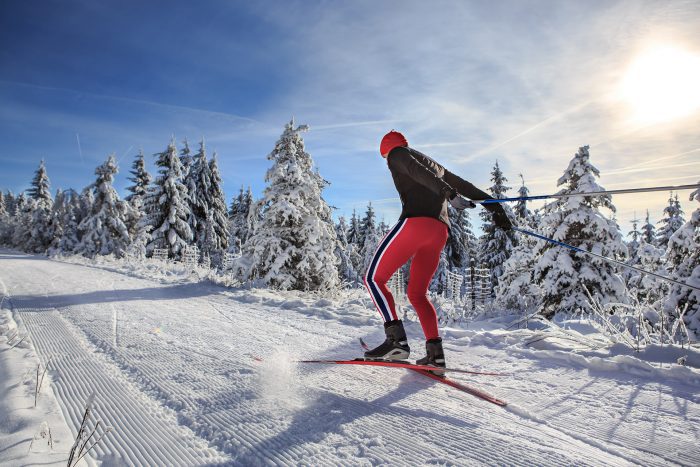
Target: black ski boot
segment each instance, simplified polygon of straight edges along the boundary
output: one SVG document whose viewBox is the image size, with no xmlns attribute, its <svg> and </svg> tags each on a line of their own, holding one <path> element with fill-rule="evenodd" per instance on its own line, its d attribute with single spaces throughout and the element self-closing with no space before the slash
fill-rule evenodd
<svg viewBox="0 0 700 467">
<path fill-rule="evenodd" d="M 384 323 L 386 339 L 382 344 L 375 348 L 365 352 L 364 357 L 369 360 L 404 360 L 408 359 L 410 352 L 405 331 L 401 320 L 394 320 Z"/>
<path fill-rule="evenodd" d="M 445 368 L 446 366 L 442 343 L 442 338 L 437 338 L 426 341 L 426 356 L 416 361 L 416 364 L 434 366 L 438 368 Z M 444 376 L 445 371 L 436 370 L 430 372 L 438 376 Z"/>
</svg>

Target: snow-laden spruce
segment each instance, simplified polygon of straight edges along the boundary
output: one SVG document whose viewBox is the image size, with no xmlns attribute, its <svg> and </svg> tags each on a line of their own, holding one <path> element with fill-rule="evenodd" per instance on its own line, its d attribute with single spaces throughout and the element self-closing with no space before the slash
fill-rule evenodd
<svg viewBox="0 0 700 467">
<path fill-rule="evenodd" d="M 655 245 L 661 248 L 666 248 L 673 234 L 685 224 L 685 220 L 683 214 L 677 194 L 674 196 L 672 192 L 669 196 L 668 203 L 664 210 L 664 217 L 657 223 L 661 225 L 656 232 Z"/>
<path fill-rule="evenodd" d="M 359 225 L 359 229 L 357 237 L 359 252 L 361 259 L 358 270 L 363 276 L 369 269 L 370 264 L 377 250 L 382 237 L 381 233 L 378 229 L 376 223 L 376 214 L 370 201 L 367 207 L 365 214 Z"/>
<path fill-rule="evenodd" d="M 207 197 L 208 192 L 208 188 L 211 183 L 211 179 L 204 140 L 200 141 L 200 149 L 194 157 L 189 156 L 189 148 L 187 148 L 187 155 L 181 155 L 180 161 L 189 158 L 189 164 L 186 177 L 183 169 L 183 182 L 187 189 L 188 196 L 187 203 L 189 207 L 188 224 L 192 232 L 194 243 L 201 249 L 205 233 L 209 205 Z"/>
<path fill-rule="evenodd" d="M 590 311 L 591 307 L 584 285 L 600 304 L 615 303 L 627 303 L 624 284 L 615 267 L 607 261 L 555 245 L 550 242 L 539 241 L 536 251 L 537 261 L 535 265 L 534 280 L 541 288 L 543 295 L 543 312 L 548 317 L 558 312 L 573 313 Z M 546 206 L 541 225 L 542 235 L 600 255 L 621 260 L 626 257 L 627 251 L 616 223 L 604 215 L 599 209 L 604 208 L 612 212 L 617 211 L 609 195 L 592 196 L 573 196 L 555 200 Z M 564 187 L 558 194 L 605 191 L 595 180 L 600 174 L 598 169 L 591 164 L 588 146 L 580 147 L 557 184 Z"/>
<path fill-rule="evenodd" d="M 508 310 L 518 310 L 528 312 L 540 305 L 541 291 L 532 279 L 535 260 L 534 251 L 537 244 L 536 238 L 530 236 L 522 235 L 518 240 L 517 246 L 511 251 L 511 255 L 503 265 L 503 272 L 499 279 L 496 295 L 499 304 Z M 537 232 L 540 220 L 539 212 L 532 213 L 528 207 L 526 200 L 519 200 L 514 208 L 515 224 L 520 227 Z M 525 186 L 524 178 L 521 173 L 521 186 L 518 192 L 519 197 L 529 197 L 529 189 Z"/>
<path fill-rule="evenodd" d="M 700 205 L 692 214 L 690 220 L 675 232 L 669 240 L 666 256 L 671 272 L 672 278 L 679 281 L 695 287 L 700 287 Z M 689 328 L 695 331 L 696 335 L 700 335 L 700 291 L 673 284 L 665 304 L 666 311 L 670 313 L 685 313 L 685 320 Z M 700 188 L 691 193 L 690 200 L 697 200 L 700 204 Z"/>
<path fill-rule="evenodd" d="M 126 188 L 131 193 L 125 197 L 133 209 L 126 220 L 132 244 L 128 249 L 137 256 L 142 257 L 140 247 L 137 252 L 133 251 L 133 242 L 137 239 L 145 246 L 144 240 L 147 240 L 148 234 L 148 229 L 143 220 L 145 216 L 144 205 L 148 190 L 148 188 L 152 181 L 152 177 L 146 169 L 143 151 L 140 150 L 134 161 L 130 173 L 132 177 L 127 178 L 134 184 Z"/>
<path fill-rule="evenodd" d="M 530 210 L 527 206 L 527 200 L 521 199 L 516 202 L 513 211 L 517 225 L 527 225 L 528 219 L 532 216 L 532 212 Z M 522 174 L 518 174 L 521 180 L 521 186 L 518 191 L 518 198 L 525 198 L 529 197 L 529 190 L 525 184 L 524 178 Z"/>
<path fill-rule="evenodd" d="M 352 286 L 361 283 L 360 277 L 359 276 L 353 265 L 351 254 L 355 246 L 348 243 L 347 238 L 348 227 L 344 216 L 340 216 L 339 221 L 335 226 L 337 241 L 335 252 L 339 260 L 338 270 L 340 279 L 345 283 Z"/>
<path fill-rule="evenodd" d="M 229 210 L 229 249 L 235 252 L 239 252 L 242 245 L 247 241 L 253 230 L 249 220 L 250 213 L 254 211 L 254 200 L 250 186 L 245 192 L 242 186 L 238 196 L 233 198 Z"/>
<path fill-rule="evenodd" d="M 483 221 L 482 229 L 484 233 L 479 240 L 480 245 L 479 254 L 480 255 L 479 262 L 490 271 L 492 287 L 497 287 L 499 278 L 503 272 L 503 266 L 517 243 L 515 237 L 515 233 L 511 231 L 505 231 L 494 224 L 492 213 L 487 210 L 482 210 L 480 214 Z M 499 199 L 506 198 L 505 193 L 511 188 L 504 184 L 507 180 L 500 168 L 497 161 L 491 173 L 491 180 L 493 184 L 489 189 L 490 195 L 494 198 Z M 512 220 L 513 216 L 510 207 L 504 204 L 503 207 L 507 214 Z"/>
<path fill-rule="evenodd" d="M 630 273 L 627 284 L 630 294 L 635 297 L 638 302 L 646 307 L 650 307 L 656 311 L 660 311 L 661 302 L 666 296 L 669 290 L 669 283 L 655 276 L 643 273 L 629 268 Z M 666 263 L 663 248 L 656 247 L 653 243 L 647 243 L 643 238 L 635 253 L 638 262 L 635 266 L 643 270 L 663 276 L 667 275 Z"/>
<path fill-rule="evenodd" d="M 448 212 L 451 226 L 445 248 L 449 269 L 456 272 L 461 272 L 466 268 L 477 265 L 477 261 L 478 241 L 472 229 L 472 225 L 469 210 L 463 210 L 459 211 L 448 205 Z"/>
<path fill-rule="evenodd" d="M 295 128 L 293 120 L 286 125 L 283 133 L 268 157 L 274 163 L 266 175 L 267 186 L 262 199 L 264 208 L 262 221 L 244 247 L 245 260 L 248 264 L 247 273 L 248 278 L 259 278 L 266 284 L 281 289 L 314 290 L 336 288 L 339 282 L 335 249 L 337 240 L 329 206 L 322 197 L 322 190 L 328 184 L 314 169 L 312 158 L 305 150 L 301 133 L 309 128 L 305 124 Z"/>
<path fill-rule="evenodd" d="M 7 240 L 7 232 L 9 231 L 10 225 L 9 225 L 11 220 L 8 211 L 6 198 L 2 191 L 0 191 L 0 245 L 6 244 Z"/>
<path fill-rule="evenodd" d="M 531 312 L 540 306 L 542 301 L 542 294 L 541 289 L 533 279 L 537 258 L 536 253 L 539 240 L 532 236 L 522 235 L 519 239 L 518 245 L 513 250 L 510 256 L 503 266 L 504 270 L 496 290 L 497 301 L 505 310 L 516 310 L 522 312 Z M 519 227 L 538 232 L 541 221 L 540 212 L 536 211 L 524 219 L 518 216 L 517 220 Z"/>
<path fill-rule="evenodd" d="M 354 208 L 348 227 L 346 236 L 348 244 L 348 253 L 353 267 L 360 277 L 361 278 L 364 272 L 362 269 L 364 260 L 362 253 L 362 246 L 360 242 L 360 232 L 361 230 L 360 221 Z"/>
<path fill-rule="evenodd" d="M 149 189 L 146 198 L 145 207 L 146 215 L 143 221 L 144 227 L 151 230 L 150 239 L 146 246 L 147 253 L 151 254 L 155 248 L 167 249 L 170 257 L 179 258 L 181 252 L 193 239 L 192 231 L 188 223 L 189 213 L 188 196 L 187 189 L 183 183 L 182 166 L 173 140 L 165 151 L 157 155 L 156 165 L 160 167 L 159 174 L 154 183 Z"/>
<path fill-rule="evenodd" d="M 55 210 L 61 226 L 61 233 L 60 237 L 56 238 L 52 244 L 50 251 L 51 254 L 61 254 L 66 255 L 74 253 L 80 239 L 79 223 L 82 219 L 79 218 L 80 212 L 80 197 L 73 189 L 61 191 L 61 196 L 60 205 L 58 195 L 55 204 L 59 204 L 59 208 Z"/>
<path fill-rule="evenodd" d="M 628 234 L 628 237 L 632 237 L 630 241 L 626 243 L 629 255 L 627 262 L 628 265 L 636 267 L 640 267 L 641 261 L 639 254 L 639 250 L 643 237 L 643 233 L 639 228 L 639 219 L 636 218 L 636 212 L 634 218 L 631 222 L 632 228 Z M 636 274 L 635 270 L 630 268 L 626 268 L 622 271 L 622 275 L 625 281 L 629 282 L 630 278 Z"/>
<path fill-rule="evenodd" d="M 24 249 L 31 252 L 42 253 L 46 251 L 52 241 L 51 232 L 51 213 L 53 206 L 53 201 L 50 191 L 50 183 L 45 166 L 44 160 L 42 159 L 33 179 L 30 188 L 27 192 L 31 199 L 34 201 L 31 213 L 32 218 L 30 234 L 24 243 Z"/>
<path fill-rule="evenodd" d="M 646 213 L 645 222 L 642 228 L 642 239 L 647 243 L 651 244 L 655 243 L 656 232 L 655 234 L 656 229 L 654 225 L 651 221 L 648 209 L 647 208 Z"/>
<path fill-rule="evenodd" d="M 127 225 L 127 218 L 133 215 L 133 209 L 128 202 L 121 200 L 113 186 L 114 176 L 118 171 L 114 155 L 110 155 L 106 161 L 95 169 L 96 181 L 87 188 L 92 191 L 94 198 L 88 214 L 80 223 L 78 227 L 82 235 L 79 243 L 74 251 L 88 257 L 113 254 L 117 257 L 122 257 L 131 241 Z"/>
<path fill-rule="evenodd" d="M 208 205 L 206 224 L 206 234 L 203 240 L 198 243 L 202 252 L 210 257 L 213 265 L 219 265 L 223 257 L 223 253 L 228 249 L 229 245 L 228 215 L 225 200 L 225 195 L 222 188 L 223 183 L 218 166 L 218 160 L 215 152 L 208 164 L 209 179 L 210 183 L 206 191 L 206 198 Z M 202 152 L 204 149 L 204 142 L 202 141 Z"/>
<path fill-rule="evenodd" d="M 132 176 L 127 179 L 134 184 L 126 188 L 131 193 L 124 198 L 133 204 L 136 198 L 143 200 L 146 195 L 148 187 L 152 181 L 152 177 L 146 169 L 143 151 L 140 150 L 134 161 L 130 173 Z"/>
</svg>

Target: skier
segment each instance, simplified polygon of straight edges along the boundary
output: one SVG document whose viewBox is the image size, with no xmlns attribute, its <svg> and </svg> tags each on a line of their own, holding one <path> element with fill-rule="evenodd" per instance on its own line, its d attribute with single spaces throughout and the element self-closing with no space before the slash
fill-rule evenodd
<svg viewBox="0 0 700 467">
<path fill-rule="evenodd" d="M 459 210 L 476 207 L 476 203 L 464 198 L 479 199 L 492 199 L 489 195 L 446 169 L 434 160 L 409 146 L 405 137 L 399 132 L 392 130 L 381 139 L 380 154 L 386 160 L 402 204 L 402 211 L 399 221 L 381 241 L 366 273 L 365 284 L 384 321 L 386 340 L 376 348 L 365 352 L 365 358 L 375 360 L 406 360 L 409 356 L 410 350 L 402 321 L 397 316 L 394 299 L 386 285 L 393 273 L 412 258 L 407 295 L 419 318 L 426 340 L 426 356 L 415 363 L 445 368 L 445 359 L 434 306 L 427 298 L 428 286 L 437 268 L 442 250 L 448 237 L 449 221 L 447 203 Z M 494 222 L 500 229 L 508 230 L 513 228 L 501 204 L 487 204 L 483 206 L 492 213 Z"/>
</svg>

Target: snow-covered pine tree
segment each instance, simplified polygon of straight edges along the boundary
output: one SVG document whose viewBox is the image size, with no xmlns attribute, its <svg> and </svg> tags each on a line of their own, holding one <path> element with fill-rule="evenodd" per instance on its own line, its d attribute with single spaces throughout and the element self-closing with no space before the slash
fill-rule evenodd
<svg viewBox="0 0 700 467">
<path fill-rule="evenodd" d="M 503 267 L 504 270 L 495 293 L 497 301 L 504 309 L 523 313 L 530 312 L 541 305 L 541 289 L 533 280 L 534 269 L 537 258 L 536 253 L 538 242 L 536 238 L 529 236 L 522 236 Z M 530 216 L 530 224 L 526 224 L 530 230 L 536 231 L 537 220 L 540 215 L 536 212 Z"/>
<path fill-rule="evenodd" d="M 529 218 L 531 217 L 532 213 L 527 206 L 527 200 L 518 200 L 513 210 L 515 215 L 516 223 L 519 225 L 529 225 Z M 518 197 L 525 198 L 529 196 L 529 190 L 525 184 L 524 178 L 522 174 L 518 174 L 521 179 L 521 186 L 518 191 Z"/>
<path fill-rule="evenodd" d="M 250 186 L 245 193 L 242 186 L 238 196 L 233 198 L 229 211 L 229 249 L 235 251 L 246 242 L 249 237 L 249 225 L 248 218 L 254 205 L 254 201 Z"/>
<path fill-rule="evenodd" d="M 643 235 L 642 231 L 638 227 L 640 220 L 636 218 L 636 211 L 632 222 L 632 228 L 628 235 L 632 239 L 626 243 L 629 254 L 627 262 L 628 265 L 639 267 L 640 263 L 640 260 L 638 252 Z M 626 268 L 621 274 L 627 283 L 637 273 L 632 269 Z"/>
<path fill-rule="evenodd" d="M 193 158 L 191 155 L 191 150 L 189 147 L 189 143 L 186 137 L 183 142 L 183 147 L 180 153 L 180 159 L 182 166 L 182 172 L 183 180 L 186 180 L 193 162 Z M 203 138 L 202 141 L 203 144 Z"/>
<path fill-rule="evenodd" d="M 632 252 L 635 251 L 639 247 L 643 234 L 641 230 L 639 230 L 639 224 L 640 220 L 636 218 L 636 211 L 633 219 L 631 220 L 632 228 L 628 234 L 628 237 L 631 237 L 631 240 L 627 243 L 628 249 L 630 252 L 630 256 L 632 256 Z"/>
<path fill-rule="evenodd" d="M 627 285 L 630 292 L 637 300 L 641 304 L 645 306 L 649 306 L 660 312 L 660 301 L 665 298 L 669 290 L 669 286 L 668 282 L 651 275 L 640 273 L 634 270 L 630 270 L 631 272 L 627 281 Z M 667 275 L 667 270 L 665 266 L 664 249 L 656 247 L 653 243 L 647 243 L 643 237 L 635 253 L 637 258 L 638 264 L 634 265 L 645 271 L 652 272 L 663 276 Z"/>
<path fill-rule="evenodd" d="M 135 198 L 144 199 L 146 195 L 148 187 L 152 183 L 152 178 L 146 169 L 143 151 L 140 150 L 134 161 L 130 173 L 133 176 L 128 178 L 128 180 L 134 183 L 126 189 L 131 193 L 124 198 L 135 206 Z"/>
<path fill-rule="evenodd" d="M 31 239 L 34 217 L 34 212 L 37 208 L 37 201 L 30 197 L 28 199 L 23 192 L 17 198 L 15 214 L 13 226 L 11 243 L 13 247 L 22 250 L 29 251 L 28 246 Z"/>
<path fill-rule="evenodd" d="M 89 213 L 81 222 L 78 227 L 82 234 L 81 239 L 75 251 L 91 258 L 97 255 L 106 255 L 113 254 L 117 257 L 123 257 L 130 242 L 130 238 L 126 221 L 129 214 L 133 209 L 129 203 L 120 199 L 113 185 L 114 176 L 118 171 L 114 155 L 110 155 L 105 162 L 95 169 L 96 180 L 89 188 L 93 191 L 94 200 Z"/>
<path fill-rule="evenodd" d="M 139 149 L 139 152 L 132 164 L 131 177 L 127 178 L 134 184 L 126 188 L 131 193 L 124 198 L 129 202 L 132 208 L 127 217 L 126 222 L 132 242 L 138 237 L 143 239 L 144 231 L 143 219 L 146 215 L 144 205 L 148 190 L 153 179 L 146 169 L 143 151 Z"/>
<path fill-rule="evenodd" d="M 14 217 L 15 215 L 17 200 L 12 191 L 7 190 L 5 196 L 5 205 L 8 216 Z"/>
<path fill-rule="evenodd" d="M 48 231 L 51 239 L 50 243 L 47 249 L 47 253 L 50 255 L 56 254 L 58 245 L 64 233 L 63 218 L 69 202 L 69 198 L 67 198 L 63 190 L 58 189 L 54 198 L 54 201 L 50 215 L 50 219 Z"/>
<path fill-rule="evenodd" d="M 200 149 L 196 154 L 189 170 L 189 175 L 185 178 L 188 192 L 188 202 L 190 213 L 188 220 L 188 224 L 192 230 L 194 242 L 202 252 L 204 247 L 206 234 L 208 212 L 210 208 L 209 191 L 211 183 L 211 173 L 207 158 L 204 140 L 200 141 Z"/>
<path fill-rule="evenodd" d="M 365 233 L 363 247 L 360 253 L 362 260 L 359 272 L 363 278 L 364 278 L 370 266 L 370 264 L 376 252 L 383 237 L 383 235 L 376 229 L 367 229 Z"/>
<path fill-rule="evenodd" d="M 700 205 L 691 215 L 690 220 L 674 233 L 669 242 L 666 255 L 671 272 L 671 277 L 678 281 L 700 288 Z M 665 310 L 670 313 L 685 312 L 684 318 L 688 328 L 694 331 L 697 339 L 700 335 L 700 291 L 673 284 L 664 306 Z M 697 200 L 700 204 L 700 188 L 691 193 L 690 200 Z"/>
<path fill-rule="evenodd" d="M 543 313 L 550 317 L 558 312 L 572 313 L 590 311 L 590 304 L 583 286 L 587 288 L 596 300 L 603 305 L 613 302 L 627 303 L 623 281 L 611 263 L 604 260 L 555 245 L 549 242 L 539 241 L 536 251 L 537 260 L 534 272 L 534 281 L 543 289 Z M 576 196 L 559 199 L 547 205 L 541 224 L 541 231 L 544 236 L 605 256 L 621 260 L 626 256 L 627 251 L 616 223 L 602 214 L 599 209 L 605 208 L 613 212 L 616 210 L 609 195 L 594 196 Z M 558 186 L 565 185 L 560 194 L 601 191 L 605 191 L 594 179 L 600 175 L 599 170 L 590 163 L 589 146 L 580 147 L 559 181 Z"/>
<path fill-rule="evenodd" d="M 677 194 L 676 193 L 675 198 L 671 192 L 668 202 L 668 206 L 664 210 L 664 216 L 658 223 L 660 226 L 656 233 L 655 244 L 657 246 L 665 249 L 668 245 L 670 239 L 676 231 L 684 225 L 685 221 Z"/>
<path fill-rule="evenodd" d="M 63 205 L 61 222 L 62 228 L 62 234 L 54 250 L 54 254 L 73 254 L 79 242 L 79 222 L 77 217 L 80 211 L 80 197 L 73 189 L 62 192 L 64 200 Z"/>
<path fill-rule="evenodd" d="M 449 270 L 460 272 L 469 267 L 473 263 L 477 262 L 478 241 L 472 230 L 472 226 L 470 218 L 470 214 L 468 210 L 458 211 L 449 206 L 448 210 L 451 226 L 447 242 L 445 248 Z"/>
<path fill-rule="evenodd" d="M 38 205 L 43 207 L 49 210 L 53 203 L 50 191 L 50 182 L 46 171 L 44 159 L 42 159 L 33 179 L 31 183 L 31 188 L 27 189 L 27 193 L 32 199 L 36 200 Z"/>
<path fill-rule="evenodd" d="M 201 243 L 203 242 L 205 226 L 208 210 L 207 188 L 210 183 L 210 171 L 207 158 L 204 139 L 202 139 L 197 154 L 192 158 L 189 154 L 189 147 L 187 150 L 186 160 L 189 159 L 189 165 L 186 174 L 183 169 L 183 182 L 186 187 L 188 196 L 187 203 L 189 207 L 188 224 L 192 232 L 194 243 L 201 248 Z"/>
<path fill-rule="evenodd" d="M 246 242 L 255 234 L 262 223 L 263 219 L 263 214 L 265 207 L 265 201 L 264 197 L 256 201 L 255 202 L 251 196 L 251 203 L 247 218 L 246 219 L 247 234 L 247 238 Z"/>
<path fill-rule="evenodd" d="M 347 239 L 348 243 L 353 244 L 360 246 L 360 230 L 361 230 L 359 218 L 357 216 L 356 211 L 354 208 L 353 211 L 348 228 L 347 235 Z"/>
<path fill-rule="evenodd" d="M 170 256 L 176 258 L 180 256 L 181 250 L 193 240 L 193 234 L 187 221 L 190 213 L 188 202 L 187 188 L 182 182 L 182 168 L 174 141 L 171 141 L 166 150 L 155 155 L 157 157 L 156 164 L 159 168 L 159 175 L 150 189 L 146 198 L 145 207 L 147 215 L 144 219 L 143 224 L 145 228 L 150 228 L 151 237 L 146 246 L 147 253 L 151 254 L 154 248 L 168 249 Z"/>
<path fill-rule="evenodd" d="M 200 251 L 204 254 L 208 254 L 211 259 L 213 265 L 220 265 L 224 252 L 229 248 L 229 232 L 225 196 L 222 187 L 223 183 L 218 166 L 217 157 L 215 152 L 209 163 L 210 184 L 207 191 L 208 212 L 207 223 L 211 222 L 211 226 L 207 228 L 212 230 Z"/>
<path fill-rule="evenodd" d="M 655 227 L 653 223 L 651 223 L 648 208 L 646 211 L 645 223 L 642 228 L 642 236 L 640 241 L 642 240 L 649 244 L 654 244 L 656 235 L 655 232 Z"/>
<path fill-rule="evenodd" d="M 266 174 L 267 187 L 264 192 L 263 203 L 265 207 L 262 220 L 244 247 L 244 252 L 250 265 L 248 277 L 259 277 L 265 284 L 282 289 L 311 290 L 331 289 L 338 286 L 339 282 L 335 250 L 337 242 L 330 208 L 322 197 L 322 190 L 328 184 L 313 168 L 313 160 L 305 150 L 301 133 L 309 128 L 305 125 L 295 127 L 293 119 L 286 125 L 282 134 L 268 158 L 273 164 Z"/>
<path fill-rule="evenodd" d="M 358 271 L 363 278 L 369 266 L 383 236 L 379 231 L 376 224 L 376 215 L 371 203 L 369 202 L 364 216 L 360 223 L 358 234 L 358 243 L 359 253 L 362 261 Z"/>
<path fill-rule="evenodd" d="M 362 268 L 363 264 L 362 247 L 360 243 L 360 221 L 354 208 L 353 211 L 348 228 L 346 237 L 348 244 L 348 249 L 352 266 L 360 278 L 363 273 Z"/>
<path fill-rule="evenodd" d="M 498 284 L 498 280 L 503 272 L 503 265 L 510 255 L 517 243 L 515 239 L 515 233 L 512 231 L 505 231 L 497 227 L 493 221 L 491 212 L 487 210 L 482 210 L 480 214 L 483 221 L 482 229 L 484 233 L 479 240 L 479 262 L 484 266 L 488 268 L 490 272 L 492 285 L 495 288 Z M 505 194 L 510 188 L 504 184 L 507 180 L 500 169 L 497 161 L 491 173 L 491 180 L 493 184 L 489 189 L 491 196 L 498 199 L 506 197 Z M 503 207 L 511 219 L 513 218 L 511 208 L 505 205 Z"/>
<path fill-rule="evenodd" d="M 374 236 L 377 232 L 376 219 L 376 215 L 371 203 L 369 202 L 364 216 L 360 223 L 357 238 L 358 245 L 362 252 L 363 256 L 367 256 L 365 254 L 367 250 L 365 247 L 366 240 L 368 236 Z"/>
<path fill-rule="evenodd" d="M 339 276 L 342 282 L 354 285 L 361 283 L 352 261 L 351 256 L 351 250 L 347 240 L 347 235 L 348 227 L 344 216 L 340 216 L 339 221 L 335 227 L 337 240 L 336 255 L 339 260 Z"/>
<path fill-rule="evenodd" d="M 8 235 L 10 221 L 10 217 L 7 212 L 5 196 L 0 190 L 0 245 L 4 245 L 6 243 L 6 239 Z"/>
<path fill-rule="evenodd" d="M 25 247 L 27 251 L 39 253 L 45 252 L 51 243 L 52 239 L 50 226 L 51 222 L 51 212 L 53 205 L 53 200 L 50 191 L 50 182 L 46 170 L 44 160 L 42 159 L 33 179 L 31 184 L 31 188 L 27 191 L 31 199 L 35 200 L 32 216 L 33 217 L 30 235 L 26 242 Z"/>
</svg>

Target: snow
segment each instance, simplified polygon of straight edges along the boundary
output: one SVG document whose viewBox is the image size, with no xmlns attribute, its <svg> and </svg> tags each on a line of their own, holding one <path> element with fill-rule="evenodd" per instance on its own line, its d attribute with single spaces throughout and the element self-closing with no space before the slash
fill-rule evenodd
<svg viewBox="0 0 700 467">
<path fill-rule="evenodd" d="M 406 370 L 341 366 L 317 366 L 294 363 L 303 358 L 350 358 L 359 354 L 358 336 L 373 344 L 382 340 L 381 320 L 362 290 L 327 293 L 278 292 L 266 289 L 222 287 L 210 275 L 153 261 L 138 264 L 110 258 L 55 260 L 0 249 L 0 465 L 65 464 L 88 397 L 95 392 L 93 416 L 113 428 L 90 454 L 89 465 L 388 465 L 670 465 L 700 464 L 700 349 L 654 345 L 639 353 L 609 342 L 592 321 L 566 319 L 547 326 L 538 320 L 508 329 L 512 316 L 445 328 L 443 335 L 449 366 L 504 373 L 509 376 L 454 376 L 510 403 L 504 409 Z M 24 376 L 52 359 L 38 406 L 34 409 L 33 377 L 27 385 Z M 420 324 L 410 320 L 406 327 L 415 357 L 422 356 Z M 26 340 L 11 350 L 7 340 L 16 327 Z M 48 425 L 52 431 L 53 449 L 40 437 Z M 686 366 L 676 364 L 678 358 L 686 356 Z"/>
</svg>

